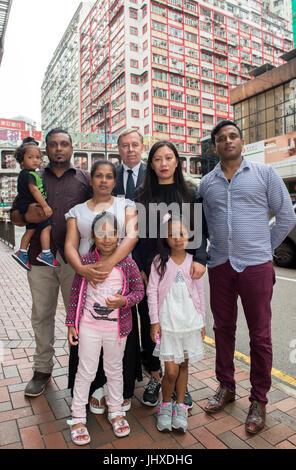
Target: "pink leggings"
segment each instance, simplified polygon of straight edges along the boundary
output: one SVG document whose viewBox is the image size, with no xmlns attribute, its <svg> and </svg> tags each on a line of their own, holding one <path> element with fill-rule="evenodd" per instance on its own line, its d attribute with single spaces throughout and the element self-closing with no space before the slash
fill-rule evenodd
<svg viewBox="0 0 296 470">
<path fill-rule="evenodd" d="M 107 379 L 108 397 L 107 403 L 109 412 L 120 412 L 123 399 L 123 385 L 122 362 L 127 338 L 121 338 L 119 344 L 118 331 L 100 331 L 80 326 L 79 333 L 79 360 L 78 369 L 75 380 L 72 405 L 72 417 L 86 417 L 86 407 L 88 400 L 90 386 L 96 375 L 100 355 L 101 347 L 103 347 L 103 363 L 105 374 Z"/>
</svg>

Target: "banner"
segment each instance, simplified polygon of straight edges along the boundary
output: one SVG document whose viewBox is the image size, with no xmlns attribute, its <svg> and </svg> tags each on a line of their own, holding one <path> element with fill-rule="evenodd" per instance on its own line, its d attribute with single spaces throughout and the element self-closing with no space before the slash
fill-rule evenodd
<svg viewBox="0 0 296 470">
<path fill-rule="evenodd" d="M 249 161 L 265 163 L 270 163 L 279 162 L 296 155 L 296 132 L 286 134 L 260 141 L 250 144 L 245 145 L 243 151 L 243 156 Z"/>
</svg>

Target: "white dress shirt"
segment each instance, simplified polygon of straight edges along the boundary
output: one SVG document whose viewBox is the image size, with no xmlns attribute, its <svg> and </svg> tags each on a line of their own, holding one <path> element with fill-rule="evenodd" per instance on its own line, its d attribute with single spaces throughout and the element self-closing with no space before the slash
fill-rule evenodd
<svg viewBox="0 0 296 470">
<path fill-rule="evenodd" d="M 133 178 L 135 186 L 136 187 L 138 176 L 139 170 L 141 163 L 140 161 L 137 165 L 132 168 L 130 168 L 124 164 L 123 165 L 124 172 L 123 175 L 123 180 L 124 190 L 126 193 L 126 188 L 128 176 L 128 170 L 132 170 L 133 172 Z"/>
</svg>

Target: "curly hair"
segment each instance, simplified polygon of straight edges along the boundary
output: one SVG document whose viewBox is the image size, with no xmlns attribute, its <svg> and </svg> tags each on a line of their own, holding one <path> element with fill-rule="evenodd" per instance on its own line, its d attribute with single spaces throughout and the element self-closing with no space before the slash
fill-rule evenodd
<svg viewBox="0 0 296 470">
<path fill-rule="evenodd" d="M 33 146 L 37 147 L 40 145 L 39 144 L 34 138 L 29 136 L 29 137 L 24 138 L 21 145 L 16 149 L 14 153 L 14 157 L 17 161 L 18 163 L 22 163 L 23 160 L 26 152 L 26 150 L 29 146 Z"/>
</svg>

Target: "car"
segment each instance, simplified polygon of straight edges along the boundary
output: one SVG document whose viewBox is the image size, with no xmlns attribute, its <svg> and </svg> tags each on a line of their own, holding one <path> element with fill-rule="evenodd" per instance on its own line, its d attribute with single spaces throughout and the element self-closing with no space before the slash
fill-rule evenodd
<svg viewBox="0 0 296 470">
<path fill-rule="evenodd" d="M 281 244 L 275 249 L 274 254 L 273 261 L 277 266 L 287 268 L 296 266 L 296 224 Z M 269 223 L 271 227 L 275 220 L 273 216 Z M 296 202 L 294 202 L 293 205 L 296 214 Z"/>
</svg>

